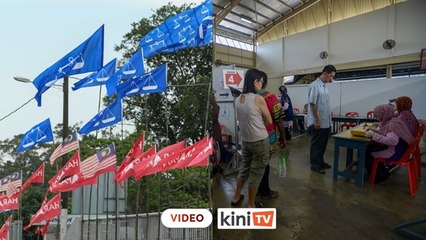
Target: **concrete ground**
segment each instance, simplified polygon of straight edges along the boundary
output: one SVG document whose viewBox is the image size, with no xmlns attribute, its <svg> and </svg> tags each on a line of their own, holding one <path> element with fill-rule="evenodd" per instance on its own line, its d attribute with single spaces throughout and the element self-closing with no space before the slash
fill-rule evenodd
<svg viewBox="0 0 426 240">
<path fill-rule="evenodd" d="M 283 178 L 278 177 L 278 152 L 273 155 L 270 162 L 271 169 L 270 180 L 271 189 L 278 191 L 280 195 L 277 199 L 261 200 L 264 207 L 277 208 L 277 228 L 273 230 L 217 230 L 217 221 L 214 216 L 214 239 L 221 240 L 229 240 L 306 239 L 405 239 L 394 232 L 394 228 L 396 225 L 422 218 L 426 218 L 426 167 L 422 168 L 422 178 L 418 183 L 417 196 L 411 196 L 409 192 L 407 172 L 405 167 L 397 169 L 387 181 L 374 186 L 370 186 L 367 178 L 363 188 L 358 187 L 355 182 L 339 177 L 337 181 L 332 181 L 332 169 L 328 169 L 325 175 L 310 171 L 309 156 L 310 137 L 306 135 L 300 135 L 293 138 L 285 151 L 287 162 L 287 176 Z M 213 196 L 214 208 L 231 208 L 231 200 L 235 189 L 237 172 L 232 173 L 232 169 L 227 169 L 224 173 L 215 175 L 213 186 Z M 325 156 L 326 162 L 333 166 L 334 139 L 330 138 Z M 426 223 L 412 228 L 412 229 L 426 237 Z M 247 193 L 247 183 L 243 190 L 245 198 L 237 207 L 247 207 L 248 191 Z M 425 153 L 426 147 L 425 136 L 421 143 L 421 152 Z M 345 151 L 341 151 L 342 165 Z M 425 154 L 422 161 L 426 161 Z"/>
</svg>

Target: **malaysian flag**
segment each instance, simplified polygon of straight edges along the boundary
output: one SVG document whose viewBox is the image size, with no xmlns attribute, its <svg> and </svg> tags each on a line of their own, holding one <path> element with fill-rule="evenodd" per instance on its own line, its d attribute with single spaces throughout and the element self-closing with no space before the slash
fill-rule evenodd
<svg viewBox="0 0 426 240">
<path fill-rule="evenodd" d="M 85 179 L 102 174 L 107 172 L 114 171 L 116 167 L 116 152 L 114 144 L 110 144 L 109 146 L 101 150 L 94 155 L 81 162 L 80 169 L 82 174 Z"/>
<path fill-rule="evenodd" d="M 22 185 L 22 170 L 18 171 L 0 179 L 0 192 L 2 192 L 6 191 L 7 187 L 7 186 L 9 183 L 13 184 L 13 186 L 17 187 L 21 187 Z"/>
<path fill-rule="evenodd" d="M 69 152 L 79 148 L 79 143 L 77 133 L 75 130 L 71 135 L 66 138 L 55 150 L 50 157 L 50 162 L 52 166 L 53 164 L 57 158 Z"/>
<path fill-rule="evenodd" d="M 6 185 L 6 194 L 9 198 L 19 192 L 19 189 L 10 182 Z"/>
</svg>

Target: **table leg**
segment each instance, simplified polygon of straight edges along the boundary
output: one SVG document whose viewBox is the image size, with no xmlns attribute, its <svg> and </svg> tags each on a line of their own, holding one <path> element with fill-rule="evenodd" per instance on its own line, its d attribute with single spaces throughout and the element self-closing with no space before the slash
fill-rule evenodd
<svg viewBox="0 0 426 240">
<path fill-rule="evenodd" d="M 338 139 L 336 139 L 335 142 L 334 156 L 333 177 L 334 180 L 337 180 L 339 166 L 339 155 L 340 147 L 340 143 Z"/>
<path fill-rule="evenodd" d="M 365 164 L 365 155 L 366 149 L 365 145 L 362 147 L 358 148 L 358 152 L 359 158 L 358 163 L 359 161 L 358 170 L 358 175 L 357 184 L 359 187 L 363 187 L 364 182 Z"/>
<path fill-rule="evenodd" d="M 353 161 L 353 149 L 351 148 L 347 148 L 346 157 L 346 167 L 348 167 Z"/>
</svg>

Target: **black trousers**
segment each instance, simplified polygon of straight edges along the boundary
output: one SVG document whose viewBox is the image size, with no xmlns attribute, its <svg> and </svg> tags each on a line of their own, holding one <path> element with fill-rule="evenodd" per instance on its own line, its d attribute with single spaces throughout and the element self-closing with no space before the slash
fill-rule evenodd
<svg viewBox="0 0 426 240">
<path fill-rule="evenodd" d="M 269 163 L 265 168 L 265 170 L 261 181 L 258 188 L 258 194 L 261 196 L 269 196 L 269 195 L 271 192 L 271 190 L 269 186 L 269 178 L 270 168 Z"/>
<path fill-rule="evenodd" d="M 310 132 L 312 136 L 310 150 L 310 163 L 312 168 L 319 168 L 324 162 L 324 154 L 328 143 L 330 132 L 330 128 L 325 128 L 315 129 L 313 124 L 309 127 L 309 132 Z"/>
</svg>

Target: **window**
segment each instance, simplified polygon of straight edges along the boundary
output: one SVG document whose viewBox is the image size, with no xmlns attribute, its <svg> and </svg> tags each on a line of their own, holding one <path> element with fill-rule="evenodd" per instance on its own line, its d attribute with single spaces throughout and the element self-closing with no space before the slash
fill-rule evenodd
<svg viewBox="0 0 426 240">
<path fill-rule="evenodd" d="M 220 36 L 216 35 L 215 40 L 216 43 L 232 47 L 240 49 L 249 51 L 253 51 L 253 45 L 240 41 L 233 39 L 228 38 L 223 36 Z"/>
</svg>

